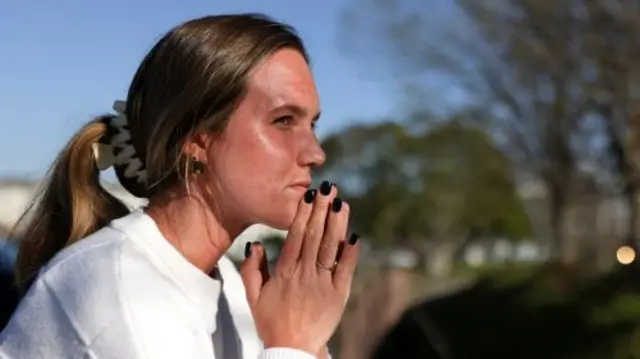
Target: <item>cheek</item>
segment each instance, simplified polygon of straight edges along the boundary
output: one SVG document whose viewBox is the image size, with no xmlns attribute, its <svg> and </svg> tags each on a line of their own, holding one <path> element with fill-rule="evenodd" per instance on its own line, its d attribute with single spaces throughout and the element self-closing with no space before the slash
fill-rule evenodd
<svg viewBox="0 0 640 359">
<path fill-rule="evenodd" d="M 276 130 L 259 130 L 253 129 L 242 132 L 241 136 L 229 137 L 215 157 L 214 161 L 217 173 L 224 191 L 229 195 L 243 201 L 248 205 L 264 205 L 270 202 L 279 201 L 278 196 L 287 180 L 291 180 L 290 173 L 295 167 L 295 144 L 283 133 Z"/>
<path fill-rule="evenodd" d="M 254 160 L 250 161 L 254 166 L 268 168 L 272 168 L 272 171 L 267 170 L 266 174 L 270 172 L 276 172 L 290 169 L 294 162 L 294 151 L 293 144 L 285 134 L 275 129 L 270 131 L 264 131 L 256 133 L 253 137 L 254 141 L 247 143 L 251 155 Z M 275 176 L 280 174 L 273 173 Z"/>
<path fill-rule="evenodd" d="M 244 173 L 255 186 L 261 188 L 286 180 L 287 174 L 292 168 L 294 163 L 293 147 L 282 134 L 272 130 L 273 131 L 256 131 L 236 146 L 238 155 L 237 159 L 238 163 L 236 169 L 237 173 Z"/>
</svg>

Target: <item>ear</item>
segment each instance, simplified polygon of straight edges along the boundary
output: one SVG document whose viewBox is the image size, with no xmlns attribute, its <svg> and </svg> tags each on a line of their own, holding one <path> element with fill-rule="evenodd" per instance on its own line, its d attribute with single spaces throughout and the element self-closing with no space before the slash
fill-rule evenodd
<svg viewBox="0 0 640 359">
<path fill-rule="evenodd" d="M 211 136 L 205 133 L 198 133 L 186 139 L 183 145 L 182 151 L 185 156 L 189 158 L 193 157 L 201 161 L 206 162 L 207 153 L 211 142 L 210 138 Z"/>
</svg>

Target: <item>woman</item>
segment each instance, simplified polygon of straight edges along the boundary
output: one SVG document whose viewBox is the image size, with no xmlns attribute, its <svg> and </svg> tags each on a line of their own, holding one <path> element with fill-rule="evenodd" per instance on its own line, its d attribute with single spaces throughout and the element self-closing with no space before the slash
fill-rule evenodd
<svg viewBox="0 0 640 359">
<path fill-rule="evenodd" d="M 318 190 L 311 188 L 310 170 L 326 160 L 313 130 L 319 115 L 318 97 L 303 44 L 291 28 L 259 15 L 226 15 L 201 18 L 184 23 L 167 33 L 143 60 L 131 84 L 126 103 L 116 103 L 115 114 L 99 117 L 82 128 L 62 151 L 49 173 L 48 183 L 23 222 L 17 268 L 18 283 L 28 289 L 17 310 L 0 337 L 0 358 L 219 358 L 328 358 L 326 344 L 338 324 L 347 300 L 358 253 L 357 234 L 346 238 L 349 207 L 337 197 L 337 187 L 324 181 Z M 248 243 L 240 277 L 224 254 L 236 236 L 255 222 L 290 230 L 273 274 L 267 270 L 264 246 Z M 150 199 L 146 208 L 131 213 L 99 185 L 99 171 L 113 166 L 121 185 L 135 196 Z M 244 312 L 251 313 L 254 322 L 244 329 L 237 318 Z M 253 338 L 262 340 L 263 348 L 256 350 L 250 346 Z"/>
</svg>

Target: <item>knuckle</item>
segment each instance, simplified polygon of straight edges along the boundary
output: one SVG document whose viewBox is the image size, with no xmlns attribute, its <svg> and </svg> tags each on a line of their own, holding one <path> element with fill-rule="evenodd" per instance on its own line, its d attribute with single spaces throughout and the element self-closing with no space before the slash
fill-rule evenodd
<svg viewBox="0 0 640 359">
<path fill-rule="evenodd" d="M 290 228 L 287 234 L 288 239 L 289 238 L 296 238 L 300 237 L 304 234 L 305 230 L 303 226 L 301 224 L 295 223 L 290 227 Z"/>
<path fill-rule="evenodd" d="M 337 246 L 337 242 L 333 241 L 324 241 L 321 245 L 318 255 L 319 260 L 333 260 L 335 249 Z"/>
<path fill-rule="evenodd" d="M 281 266 L 276 266 L 274 274 L 279 277 L 286 279 L 293 277 L 293 276 L 295 272 L 295 268 L 294 266 L 286 265 L 279 265 Z"/>
<path fill-rule="evenodd" d="M 308 263 L 308 265 L 303 266 L 301 270 L 301 276 L 305 278 L 305 284 L 309 284 L 307 280 L 313 278 L 317 273 L 317 269 L 315 261 L 314 263 Z"/>
<path fill-rule="evenodd" d="M 318 230 L 311 228 L 307 228 L 305 232 L 305 238 L 315 238 L 317 235 Z"/>
<path fill-rule="evenodd" d="M 333 199 L 328 195 L 318 199 L 315 205 L 314 212 L 317 212 L 321 210 L 325 210 L 326 211 L 329 207 Z"/>
<path fill-rule="evenodd" d="M 321 245 L 321 249 L 322 251 L 331 252 L 336 248 L 338 243 L 337 240 L 337 236 L 333 235 L 331 236 L 327 236 L 323 241 Z"/>
<path fill-rule="evenodd" d="M 318 258 L 318 262 L 317 264 L 327 268 L 333 267 L 335 262 L 334 260 L 325 256 L 326 257 L 320 257 Z"/>
</svg>

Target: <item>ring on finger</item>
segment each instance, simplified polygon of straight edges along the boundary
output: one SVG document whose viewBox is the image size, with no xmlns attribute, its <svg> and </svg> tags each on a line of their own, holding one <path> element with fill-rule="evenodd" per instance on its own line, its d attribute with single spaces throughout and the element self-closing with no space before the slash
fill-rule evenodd
<svg viewBox="0 0 640 359">
<path fill-rule="evenodd" d="M 328 266 L 319 262 L 316 262 L 316 265 L 318 268 L 330 271 L 332 271 L 334 270 L 336 265 L 337 265 L 337 261 L 335 261 L 332 265 Z"/>
</svg>

